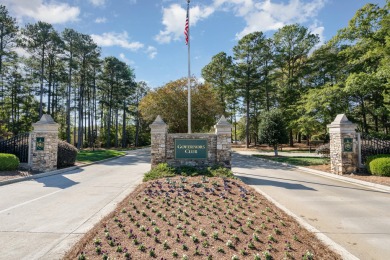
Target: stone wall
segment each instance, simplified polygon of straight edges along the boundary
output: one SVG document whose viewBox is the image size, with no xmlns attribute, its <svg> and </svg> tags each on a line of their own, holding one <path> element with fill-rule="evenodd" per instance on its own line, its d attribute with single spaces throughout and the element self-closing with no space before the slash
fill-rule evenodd
<svg viewBox="0 0 390 260">
<path fill-rule="evenodd" d="M 340 175 L 353 173 L 357 171 L 359 166 L 358 157 L 358 150 L 356 138 L 357 134 L 355 129 L 356 125 L 349 121 L 344 114 L 339 114 L 332 123 L 333 124 L 328 125 L 330 138 L 330 152 L 331 172 Z M 352 140 L 351 144 L 345 142 Z"/>
<path fill-rule="evenodd" d="M 215 134 L 192 134 L 174 133 L 168 134 L 167 130 L 167 126 L 159 115 L 154 122 L 150 125 L 151 131 L 151 167 L 153 168 L 160 163 L 166 163 L 175 167 L 187 165 L 186 166 L 200 167 L 200 168 L 218 165 L 223 166 L 227 168 L 231 168 L 231 125 L 226 121 L 225 117 L 222 117 L 215 126 Z M 175 159 L 175 139 L 203 139 L 207 140 L 207 159 Z"/>
<path fill-rule="evenodd" d="M 54 122 L 50 115 L 43 115 L 41 119 L 37 123 L 33 124 L 34 130 L 30 133 L 29 158 L 29 167 L 32 171 L 39 172 L 45 172 L 55 170 L 57 169 L 58 140 L 58 124 Z M 41 144 L 40 148 L 37 148 L 37 138 L 44 140 L 43 145 Z"/>
</svg>

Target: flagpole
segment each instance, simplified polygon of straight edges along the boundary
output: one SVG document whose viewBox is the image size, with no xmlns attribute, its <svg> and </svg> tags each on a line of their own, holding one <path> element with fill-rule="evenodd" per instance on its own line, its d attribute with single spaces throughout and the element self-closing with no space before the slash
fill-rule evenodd
<svg viewBox="0 0 390 260">
<path fill-rule="evenodd" d="M 189 11 L 190 11 L 189 7 L 190 3 L 190 0 L 187 0 L 188 5 L 187 6 L 188 24 L 188 133 L 191 134 L 191 79 L 190 60 L 190 16 Z"/>
</svg>

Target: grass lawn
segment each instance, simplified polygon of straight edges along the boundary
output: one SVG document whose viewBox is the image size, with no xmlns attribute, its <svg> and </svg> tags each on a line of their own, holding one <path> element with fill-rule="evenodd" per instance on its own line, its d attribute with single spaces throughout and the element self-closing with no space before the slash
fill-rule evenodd
<svg viewBox="0 0 390 260">
<path fill-rule="evenodd" d="M 119 156 L 127 154 L 123 151 L 111 150 L 94 150 L 96 151 L 88 150 L 83 150 L 78 153 L 76 161 L 78 162 L 87 163 L 94 162 L 102 160 L 109 158 L 110 158 Z"/>
<path fill-rule="evenodd" d="M 329 163 L 329 159 L 325 158 L 314 157 L 304 156 L 306 157 L 292 156 L 287 157 L 282 156 L 274 157 L 276 156 L 260 155 L 253 155 L 253 156 L 261 158 L 269 159 L 270 160 L 279 162 L 286 163 L 297 166 L 307 166 L 320 165 L 327 164 Z"/>
</svg>

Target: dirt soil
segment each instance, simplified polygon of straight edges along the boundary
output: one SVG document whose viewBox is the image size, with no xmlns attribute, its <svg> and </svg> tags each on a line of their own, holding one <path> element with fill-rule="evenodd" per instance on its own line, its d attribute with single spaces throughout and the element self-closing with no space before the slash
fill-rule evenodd
<svg viewBox="0 0 390 260">
<path fill-rule="evenodd" d="M 28 171 L 21 170 L 17 170 L 15 171 L 0 171 L 0 182 L 12 179 L 20 178 L 32 175 L 32 173 Z"/>
<path fill-rule="evenodd" d="M 341 259 L 341 257 L 333 252 L 323 244 L 311 233 L 302 227 L 290 217 L 251 188 L 239 180 L 216 178 L 199 177 L 177 177 L 146 182 L 140 185 L 123 201 L 119 204 L 115 211 L 105 218 L 83 237 L 66 255 L 63 259 L 199 259 Z"/>
</svg>

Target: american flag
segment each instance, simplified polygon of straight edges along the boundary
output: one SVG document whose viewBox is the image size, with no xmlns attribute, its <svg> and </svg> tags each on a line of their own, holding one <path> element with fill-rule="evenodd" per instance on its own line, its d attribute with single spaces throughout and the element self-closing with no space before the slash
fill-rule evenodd
<svg viewBox="0 0 390 260">
<path fill-rule="evenodd" d="M 186 19 L 184 33 L 185 37 L 185 41 L 186 45 L 188 45 L 189 37 L 189 7 L 188 5 L 187 10 Z"/>
</svg>

